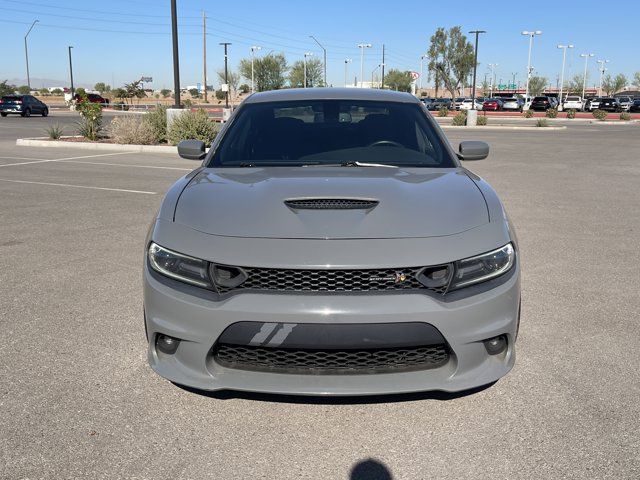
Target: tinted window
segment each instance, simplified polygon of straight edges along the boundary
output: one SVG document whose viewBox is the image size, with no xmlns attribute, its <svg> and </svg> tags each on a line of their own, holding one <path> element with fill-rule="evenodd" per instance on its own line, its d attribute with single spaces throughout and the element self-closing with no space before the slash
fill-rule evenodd
<svg viewBox="0 0 640 480">
<path fill-rule="evenodd" d="M 238 112 L 238 116 L 225 134 L 212 159 L 213 166 L 233 166 L 341 164 L 347 162 L 377 163 L 431 167 L 455 167 L 454 163 L 436 132 L 419 105 L 410 103 L 380 102 L 347 100 L 313 100 L 307 101 L 278 102 L 247 104 Z"/>
<path fill-rule="evenodd" d="M 532 100 L 535 101 L 548 101 L 548 98 L 546 97 L 536 97 Z"/>
</svg>

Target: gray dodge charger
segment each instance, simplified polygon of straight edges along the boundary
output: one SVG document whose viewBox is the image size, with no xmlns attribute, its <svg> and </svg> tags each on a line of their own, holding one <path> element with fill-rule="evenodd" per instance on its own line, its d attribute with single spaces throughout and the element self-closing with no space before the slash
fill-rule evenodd
<svg viewBox="0 0 640 480">
<path fill-rule="evenodd" d="M 491 187 L 460 162 L 486 158 L 489 146 L 479 141 L 461 142 L 456 153 L 420 101 L 408 94 L 380 90 L 327 88 L 282 90 L 251 95 L 234 113 L 206 153 L 204 143 L 187 139 L 178 146 L 181 157 L 202 161 L 200 166 L 174 184 L 167 193 L 146 239 L 144 266 L 144 307 L 149 363 L 158 374 L 175 383 L 203 390 L 225 389 L 308 395 L 368 395 L 432 390 L 461 391 L 495 382 L 513 367 L 520 312 L 519 254 L 515 232 L 499 199 Z"/>
</svg>

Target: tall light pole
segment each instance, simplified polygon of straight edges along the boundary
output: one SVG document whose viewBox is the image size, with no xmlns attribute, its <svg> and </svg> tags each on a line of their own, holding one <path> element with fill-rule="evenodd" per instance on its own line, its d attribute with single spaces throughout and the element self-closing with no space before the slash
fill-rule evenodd
<svg viewBox="0 0 640 480">
<path fill-rule="evenodd" d="M 180 95 L 179 61 L 178 44 L 177 10 L 176 0 L 171 0 L 171 12 L 172 34 L 173 60 L 174 82 L 174 108 L 178 109 L 181 108 Z"/>
<path fill-rule="evenodd" d="M 305 52 L 304 55 L 304 79 L 303 88 L 307 88 L 307 57 L 313 55 L 313 53 L 309 52 Z"/>
<path fill-rule="evenodd" d="M 517 72 L 512 72 L 512 84 L 514 92 L 514 96 L 515 96 L 516 84 L 516 80 Z"/>
<path fill-rule="evenodd" d="M 344 61 L 345 66 L 344 79 L 344 87 L 346 87 L 348 82 L 348 64 L 352 62 L 352 59 L 348 58 L 347 57 Z"/>
<path fill-rule="evenodd" d="M 30 90 L 31 89 L 30 80 L 29 64 L 28 53 L 27 42 L 27 38 L 29 34 L 35 25 L 35 24 L 39 22 L 40 21 L 36 19 L 31 25 L 29 29 L 24 37 L 25 57 L 26 61 L 27 83 L 27 84 Z"/>
<path fill-rule="evenodd" d="M 373 44 L 366 44 L 362 43 L 357 45 L 359 49 L 360 47 L 361 51 L 360 73 L 360 88 L 363 88 L 364 63 L 364 49 L 367 48 L 371 48 Z"/>
<path fill-rule="evenodd" d="M 495 80 L 495 73 L 494 69 L 499 65 L 496 63 L 489 63 L 488 66 L 490 67 L 491 71 L 491 82 L 490 97 L 493 97 Z"/>
<path fill-rule="evenodd" d="M 427 59 L 427 54 L 423 54 L 420 58 L 420 69 L 419 86 L 419 90 L 422 90 L 422 86 L 423 68 L 423 62 L 426 57 Z"/>
<path fill-rule="evenodd" d="M 599 96 L 602 97 L 603 81 L 603 76 L 605 72 L 607 69 L 605 68 L 605 64 L 611 62 L 608 60 L 597 60 L 597 63 L 600 64 L 599 70 L 600 72 L 599 92 Z"/>
<path fill-rule="evenodd" d="M 565 45 L 557 44 L 557 48 L 563 50 L 563 57 L 561 73 L 560 84 L 559 101 L 558 110 L 562 110 L 562 102 L 563 88 L 564 76 L 566 56 L 566 52 L 568 48 L 575 48 L 572 44 Z"/>
<path fill-rule="evenodd" d="M 595 56 L 595 54 L 591 53 L 587 53 L 589 54 L 581 54 L 580 57 L 584 57 L 585 59 L 584 72 L 583 79 L 582 100 L 584 101 L 586 91 L 587 71 L 587 67 L 588 59 Z"/>
<path fill-rule="evenodd" d="M 527 67 L 527 75 L 525 95 L 525 102 L 527 102 L 529 98 L 529 84 L 531 76 L 532 69 L 531 64 L 531 56 L 533 40 L 534 36 L 543 34 L 541 30 L 537 30 L 535 31 L 522 31 L 521 34 L 525 36 L 529 36 L 528 64 Z"/>
<path fill-rule="evenodd" d="M 203 9 L 202 13 L 203 25 L 203 79 L 204 87 L 203 92 L 204 102 L 208 104 L 207 89 L 207 81 L 206 52 L 206 13 Z"/>
<path fill-rule="evenodd" d="M 327 52 L 324 46 L 312 35 L 308 36 L 313 39 L 323 51 L 323 70 L 324 86 L 327 87 Z"/>
<path fill-rule="evenodd" d="M 478 61 L 477 63 L 478 51 L 478 39 L 479 35 L 487 32 L 480 30 L 477 30 L 468 32 L 475 34 L 475 38 L 474 61 L 473 75 L 472 96 L 472 109 L 475 110 L 476 88 L 476 81 L 477 67 Z"/>
<path fill-rule="evenodd" d="M 73 101 L 74 97 L 74 89 L 73 76 L 72 61 L 71 50 L 74 46 L 68 46 L 69 66 L 70 74 L 71 94 L 71 101 Z"/>
<path fill-rule="evenodd" d="M 224 47 L 224 66 L 225 84 L 227 89 L 225 97 L 225 107 L 228 108 L 229 106 L 229 102 L 230 90 L 228 80 L 228 46 L 232 44 L 228 42 L 222 42 L 218 43 Z"/>
<path fill-rule="evenodd" d="M 254 52 L 262 49 L 261 48 L 260 46 L 252 46 L 250 47 L 251 57 L 251 91 L 253 94 L 255 90 L 254 75 Z"/>
<path fill-rule="evenodd" d="M 374 83 L 374 75 L 377 70 L 382 66 L 380 64 L 374 68 L 372 72 L 371 83 L 371 88 L 375 88 L 373 87 Z"/>
</svg>

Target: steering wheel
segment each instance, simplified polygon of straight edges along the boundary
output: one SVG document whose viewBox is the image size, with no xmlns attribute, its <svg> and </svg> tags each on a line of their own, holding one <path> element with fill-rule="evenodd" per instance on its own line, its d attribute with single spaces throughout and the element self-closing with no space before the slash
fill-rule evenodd
<svg viewBox="0 0 640 480">
<path fill-rule="evenodd" d="M 406 148 L 401 144 L 397 142 L 390 140 L 379 140 L 368 145 L 369 147 L 384 146 L 389 146 L 401 148 Z"/>
</svg>

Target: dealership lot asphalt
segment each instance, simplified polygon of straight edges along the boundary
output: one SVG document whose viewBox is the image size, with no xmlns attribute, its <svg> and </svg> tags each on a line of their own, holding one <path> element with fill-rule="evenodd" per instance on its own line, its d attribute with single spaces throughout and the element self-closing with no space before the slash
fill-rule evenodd
<svg viewBox="0 0 640 480">
<path fill-rule="evenodd" d="M 490 181 L 502 197 L 518 230 L 523 270 L 523 311 L 516 366 L 508 376 L 487 389 L 464 396 L 436 394 L 347 399 L 320 399 L 225 393 L 205 395 L 183 390 L 153 374 L 146 363 L 141 297 L 141 271 L 144 235 L 165 189 L 197 164 L 171 156 L 17 147 L 14 138 L 41 135 L 46 119 L 0 119 L 0 387 L 0 478 L 302 478 L 347 479 L 355 465 L 372 458 L 384 465 L 394 479 L 526 478 L 629 479 L 640 478 L 640 348 L 640 294 L 640 126 L 574 126 L 562 131 L 446 131 L 451 140 L 484 139 L 491 143 L 492 155 L 486 160 L 465 165 Z M 354 474 L 351 479 L 390 478 Z"/>
</svg>

